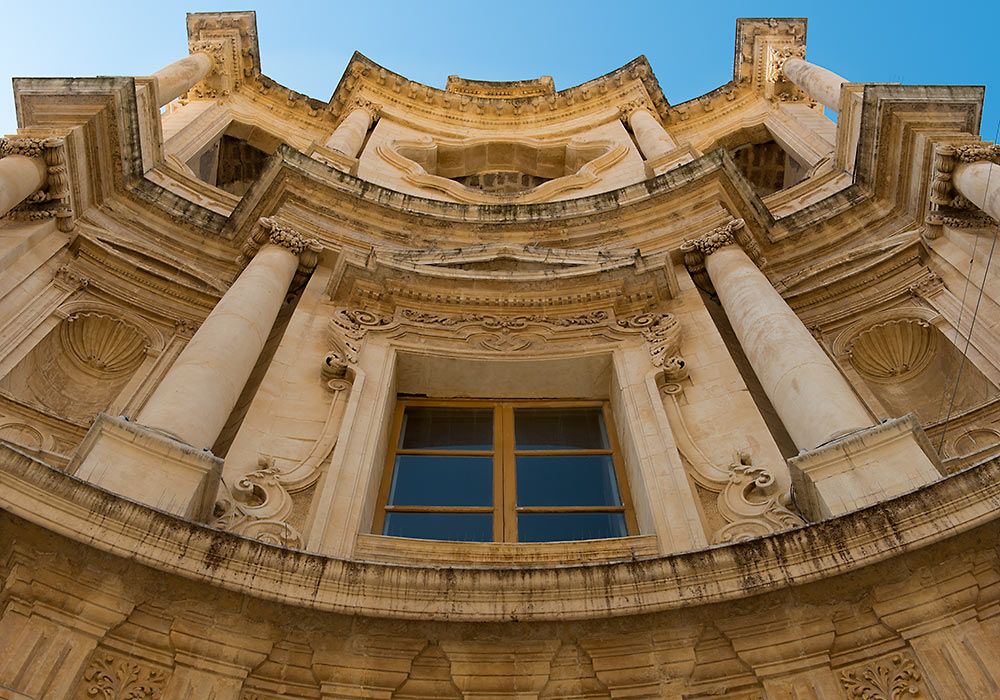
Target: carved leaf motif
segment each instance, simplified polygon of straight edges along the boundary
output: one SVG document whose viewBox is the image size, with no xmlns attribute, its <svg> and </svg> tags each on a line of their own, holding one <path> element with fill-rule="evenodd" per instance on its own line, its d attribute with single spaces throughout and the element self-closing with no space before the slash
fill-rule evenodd
<svg viewBox="0 0 1000 700">
<path fill-rule="evenodd" d="M 86 690 L 87 696 L 107 700 L 152 700 L 160 697 L 165 676 L 161 670 L 146 668 L 135 662 L 110 655 L 104 654 L 95 658 L 84 674 L 84 679 L 89 685 Z"/>
<path fill-rule="evenodd" d="M 899 700 L 907 695 L 916 696 L 921 694 L 921 675 L 912 660 L 900 654 L 896 654 L 889 658 L 855 671 L 845 671 L 841 673 L 841 682 L 847 692 L 848 697 L 863 700 Z"/>
</svg>

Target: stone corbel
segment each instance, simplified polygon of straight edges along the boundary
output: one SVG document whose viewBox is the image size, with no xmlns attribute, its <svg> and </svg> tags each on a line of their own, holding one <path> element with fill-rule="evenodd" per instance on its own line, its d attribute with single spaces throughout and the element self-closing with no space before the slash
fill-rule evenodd
<svg viewBox="0 0 1000 700">
<path fill-rule="evenodd" d="M 20 155 L 31 158 L 43 158 L 46 165 L 47 175 L 46 185 L 30 196 L 3 217 L 11 220 L 34 221 L 55 217 L 58 230 L 70 233 L 74 227 L 64 140 L 56 137 L 44 138 L 22 137 L 12 139 L 0 138 L 0 158 L 10 155 Z"/>
<path fill-rule="evenodd" d="M 925 220 L 929 227 L 927 238 L 939 238 L 942 225 L 952 228 L 971 228 L 992 227 L 997 225 L 997 221 L 974 205 L 956 191 L 953 185 L 952 176 L 957 163 L 988 162 L 1000 164 L 1000 144 L 971 143 L 956 145 L 947 144 L 936 147 L 931 186 L 929 196 L 929 209 Z"/>
<path fill-rule="evenodd" d="M 724 467 L 712 462 L 699 447 L 687 427 L 680 400 L 683 394 L 687 371 L 681 358 L 671 357 L 658 381 L 664 408 L 680 454 L 691 469 L 690 475 L 698 485 L 711 492 L 718 494 L 717 503 L 719 513 L 727 523 L 710 536 L 713 544 L 739 541 L 776 532 L 804 524 L 803 520 L 787 507 L 792 502 L 790 493 L 779 489 L 773 473 L 765 467 L 753 465 L 750 455 L 744 451 L 737 453 L 732 463 Z"/>
<path fill-rule="evenodd" d="M 725 246 L 733 244 L 740 245 L 758 267 L 762 267 L 766 263 L 759 246 L 749 233 L 743 219 L 732 219 L 727 223 L 712 230 L 697 239 L 687 240 L 680 247 L 684 262 L 696 286 L 715 297 L 715 290 L 705 268 L 705 257 Z"/>
</svg>

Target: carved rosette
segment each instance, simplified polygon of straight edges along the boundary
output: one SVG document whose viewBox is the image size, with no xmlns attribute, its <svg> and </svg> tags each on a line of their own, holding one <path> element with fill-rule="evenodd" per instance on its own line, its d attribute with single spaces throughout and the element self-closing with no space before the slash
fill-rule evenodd
<svg viewBox="0 0 1000 700">
<path fill-rule="evenodd" d="M 32 221 L 54 218 L 60 231 L 69 232 L 73 230 L 73 216 L 71 204 L 68 174 L 65 156 L 65 145 L 63 139 L 54 137 L 48 138 L 21 137 L 13 139 L 0 138 L 0 158 L 12 155 L 19 155 L 31 158 L 42 158 L 45 162 L 47 174 L 45 185 L 14 208 L 3 217 L 11 220 Z"/>
<path fill-rule="evenodd" d="M 83 675 L 83 679 L 87 697 L 98 698 L 105 700 L 154 700 L 161 697 L 166 675 L 162 670 L 150 668 L 135 661 L 99 651 Z"/>
<path fill-rule="evenodd" d="M 852 670 L 840 672 L 840 681 L 849 698 L 861 700 L 900 700 L 907 696 L 923 696 L 922 675 L 911 658 L 902 654 L 895 654 L 889 657 L 873 662 Z"/>
</svg>

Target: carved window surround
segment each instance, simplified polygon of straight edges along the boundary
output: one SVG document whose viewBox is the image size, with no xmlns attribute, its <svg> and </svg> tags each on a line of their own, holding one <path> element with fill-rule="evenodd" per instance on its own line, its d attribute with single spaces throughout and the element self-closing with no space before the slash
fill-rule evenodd
<svg viewBox="0 0 1000 700">
<path fill-rule="evenodd" d="M 426 137 L 420 140 L 403 140 L 380 144 L 375 150 L 378 155 L 404 173 L 403 180 L 409 184 L 438 191 L 462 203 L 513 203 L 522 204 L 547 201 L 571 191 L 588 187 L 600 181 L 600 174 L 620 161 L 629 151 L 627 145 L 610 141 L 583 141 L 578 139 L 549 141 L 526 138 L 504 138 L 479 137 L 459 140 Z M 451 178 L 494 170 L 517 171 L 550 179 L 525 191 L 509 194 L 494 194 L 469 187 Z M 456 165 L 446 167 L 444 162 L 455 162 Z"/>
</svg>

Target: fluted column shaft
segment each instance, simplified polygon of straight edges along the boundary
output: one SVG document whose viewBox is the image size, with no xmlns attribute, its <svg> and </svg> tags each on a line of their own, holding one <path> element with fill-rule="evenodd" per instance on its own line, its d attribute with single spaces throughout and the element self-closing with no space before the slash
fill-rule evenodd
<svg viewBox="0 0 1000 700">
<path fill-rule="evenodd" d="M 841 87 L 847 80 L 827 69 L 798 58 L 789 58 L 782 64 L 782 71 L 787 78 L 806 93 L 834 111 L 839 111 Z"/>
<path fill-rule="evenodd" d="M 653 160 L 676 148 L 676 144 L 657 119 L 647 110 L 642 107 L 631 111 L 627 118 L 634 135 L 645 160 Z"/>
<path fill-rule="evenodd" d="M 844 378 L 800 320 L 743 249 L 734 243 L 733 233 L 743 225 L 740 219 L 688 244 L 703 252 L 705 268 L 744 352 L 772 404 L 797 447 L 808 451 L 839 435 L 872 425 L 873 421 Z"/>
<path fill-rule="evenodd" d="M 955 167 L 952 177 L 953 184 L 956 191 L 995 219 L 1000 220 L 1000 165 L 986 161 L 980 162 L 958 163 Z"/>
<path fill-rule="evenodd" d="M 283 237 L 272 234 L 269 242 L 263 245 L 196 332 L 151 397 L 138 418 L 141 424 L 164 431 L 195 447 L 210 447 L 219 435 L 238 399 L 271 330 L 298 266 L 299 254 L 305 247 L 305 240 L 296 234 L 282 230 Z"/>
<path fill-rule="evenodd" d="M 353 158 L 358 156 L 366 135 L 372 124 L 377 114 L 376 108 L 369 105 L 355 105 L 351 112 L 344 118 L 324 144 L 328 148 L 333 149 Z"/>
<path fill-rule="evenodd" d="M 44 160 L 41 156 L 35 157 L 30 157 L 23 155 L 9 155 L 0 159 L 0 216 L 5 215 L 12 209 L 41 188 L 45 184 L 47 176 L 47 168 Z"/>
<path fill-rule="evenodd" d="M 196 52 L 169 65 L 155 72 L 153 76 L 158 82 L 159 106 L 163 106 L 185 93 L 204 78 L 211 70 L 213 62 L 211 57 L 203 52 Z"/>
</svg>

